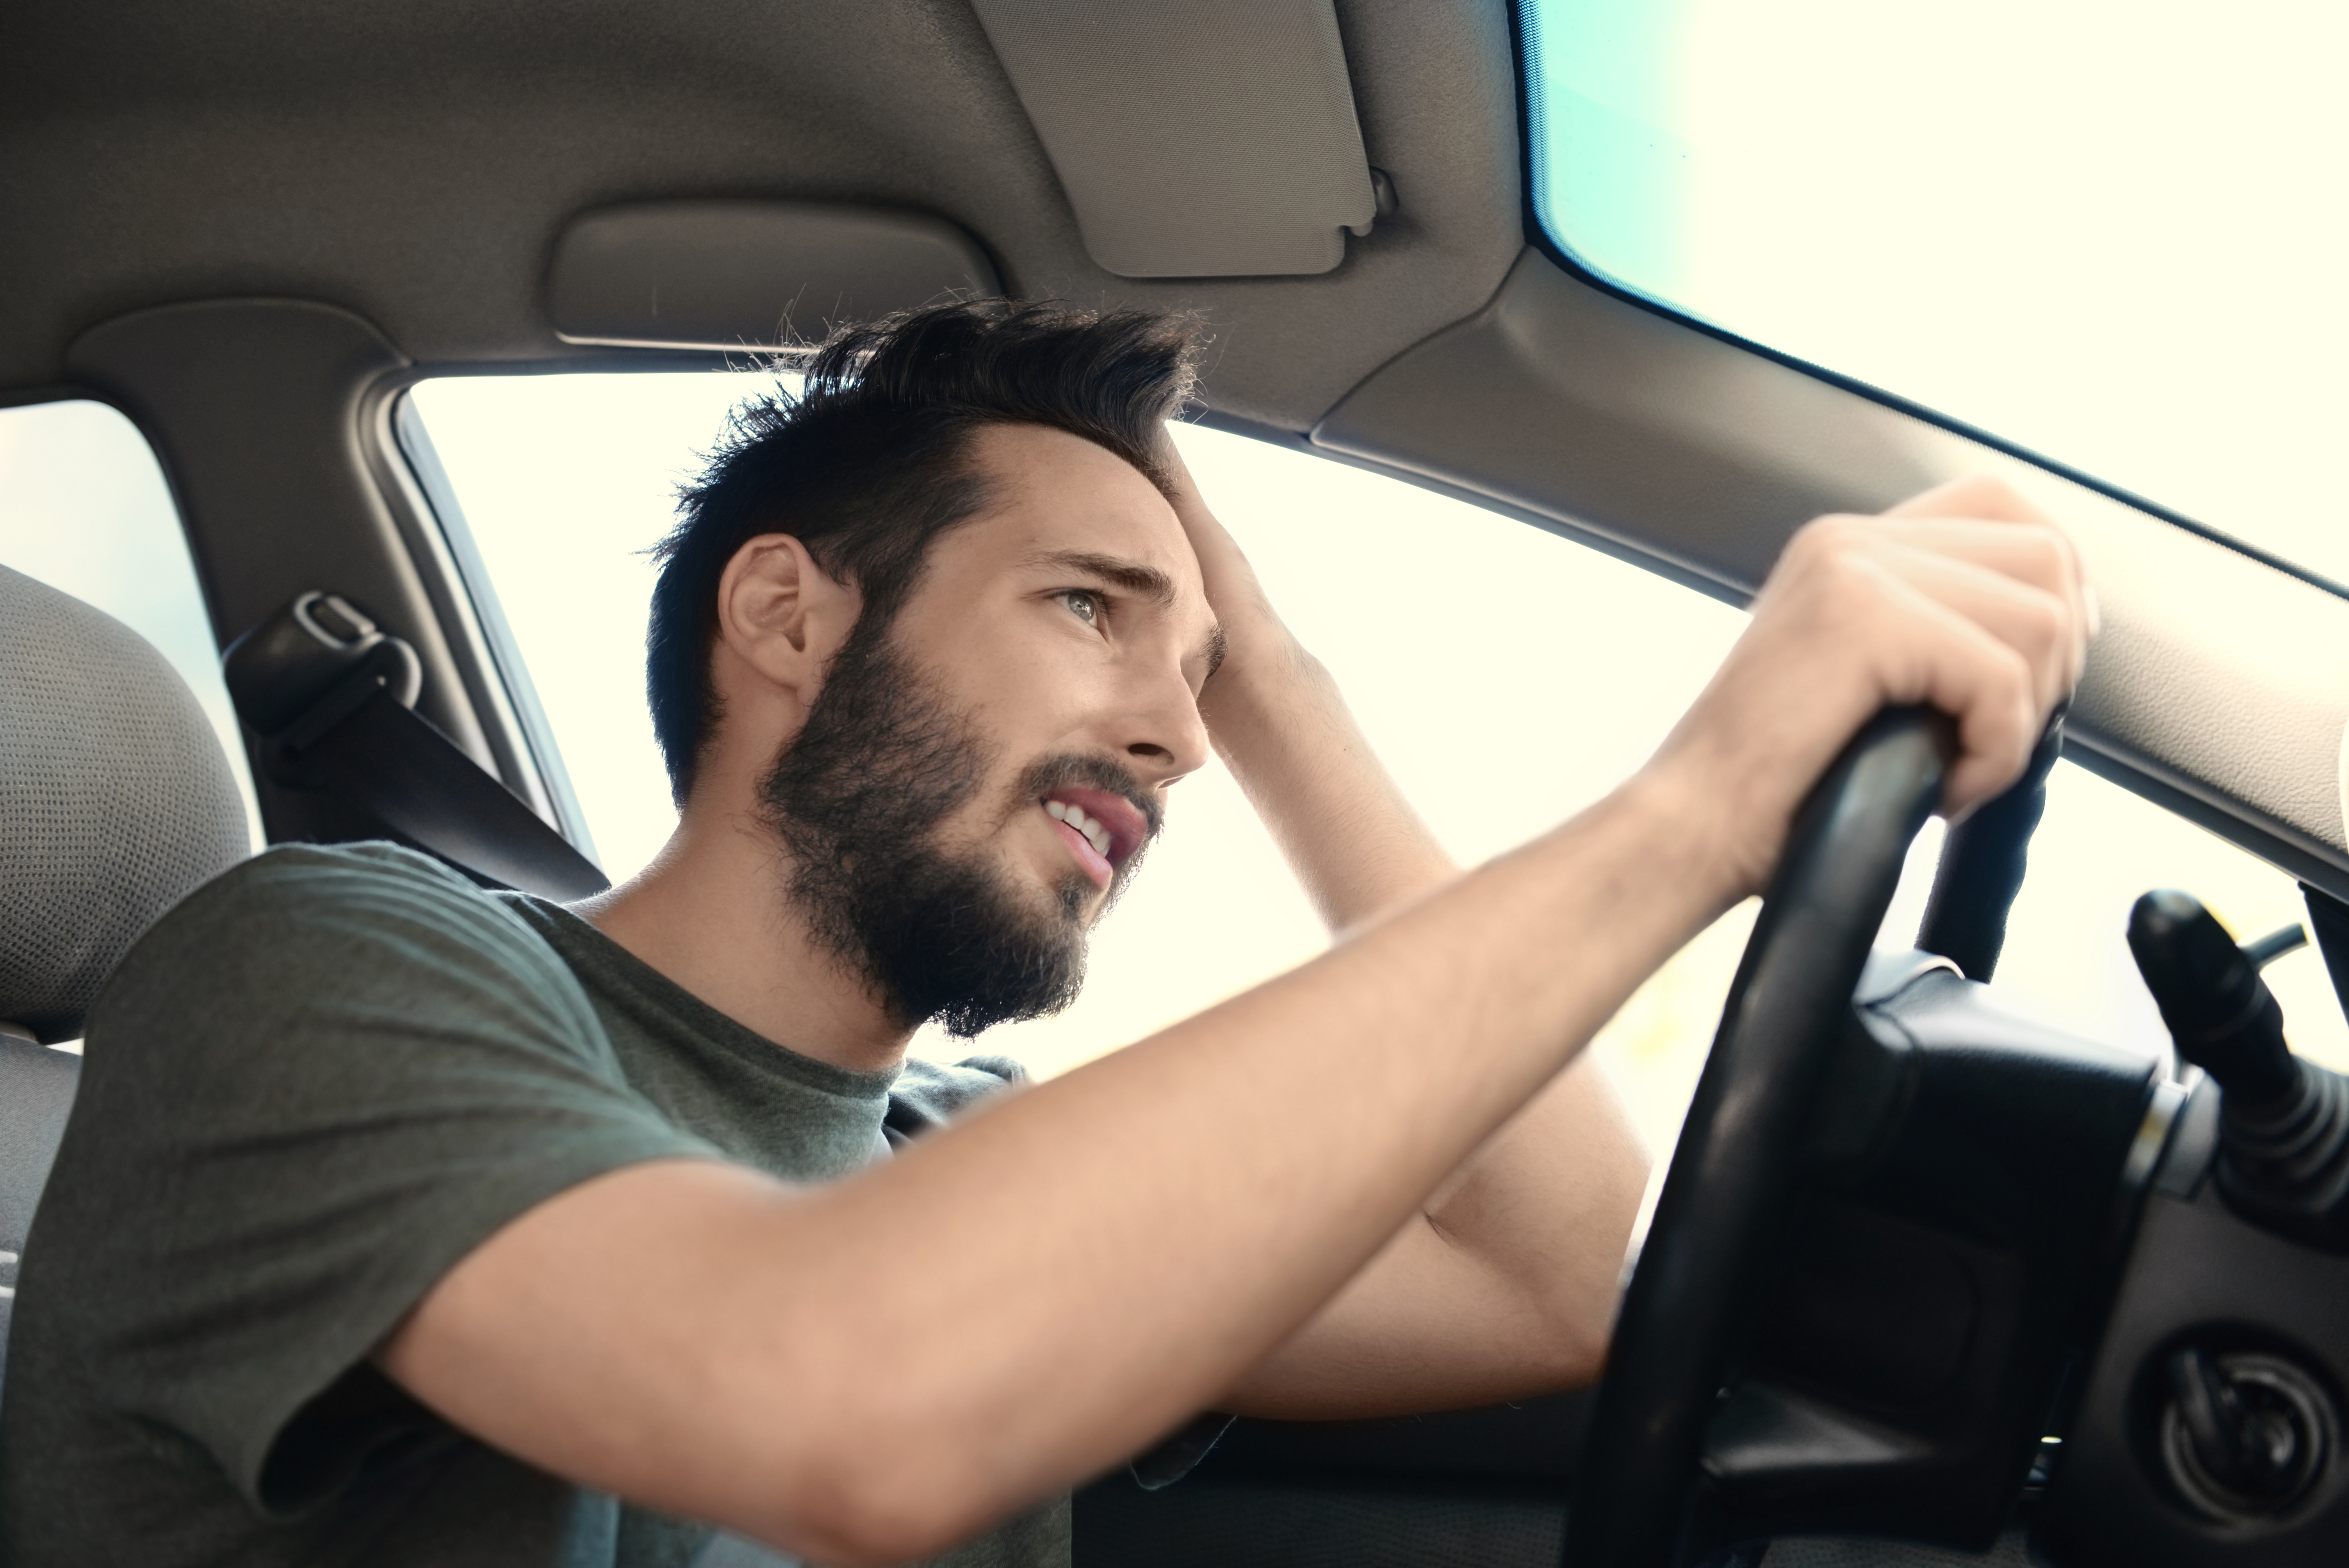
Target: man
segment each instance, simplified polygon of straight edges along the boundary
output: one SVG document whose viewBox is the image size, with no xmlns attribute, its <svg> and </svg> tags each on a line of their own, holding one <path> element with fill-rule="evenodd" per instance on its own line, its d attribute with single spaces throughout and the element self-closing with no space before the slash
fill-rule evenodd
<svg viewBox="0 0 2349 1568">
<path fill-rule="evenodd" d="M 1599 1364 L 1642 1161 L 1580 1046 L 1660 961 L 1770 872 L 1795 803 L 1859 724 L 1886 703 L 1933 702 L 1958 722 L 1946 806 L 1963 810 L 2010 781 L 2083 661 L 2088 618 L 2075 559 L 2060 535 L 1994 485 L 1955 486 L 1878 519 L 1824 520 L 1791 544 L 1718 677 L 1647 768 L 1580 819 L 1464 876 L 1449 864 L 1370 755 L 1329 677 L 1288 635 L 1163 437 L 1189 391 L 1194 336 L 1180 320 L 973 304 L 845 333 L 816 357 L 801 400 L 746 412 L 666 542 L 649 642 L 653 710 L 682 810 L 677 836 L 642 876 L 573 909 L 488 893 L 393 849 L 273 851 L 199 892 L 140 944 L 90 1019 L 88 1075 L 26 1260 L 0 1466 L 13 1557 L 35 1563 L 670 1563 L 698 1551 L 706 1522 L 824 1563 L 894 1563 L 965 1548 L 974 1563 L 1064 1558 L 1064 1491 L 1205 1409 L 1334 1417 L 1478 1403 L 1588 1380 Z M 874 1149 L 1011 1074 L 999 1064 L 898 1071 L 908 1036 L 931 1016 L 965 1034 L 1066 1003 L 1095 921 L 1212 743 L 1247 789 L 1340 940 L 1319 961 L 1060 1080 L 992 1098 L 884 1161 Z"/>
</svg>

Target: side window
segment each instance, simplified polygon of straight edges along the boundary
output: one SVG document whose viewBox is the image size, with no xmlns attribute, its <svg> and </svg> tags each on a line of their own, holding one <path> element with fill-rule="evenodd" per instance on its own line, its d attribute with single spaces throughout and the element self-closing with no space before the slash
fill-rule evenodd
<svg viewBox="0 0 2349 1568">
<path fill-rule="evenodd" d="M 644 641 L 654 570 L 647 552 L 674 521 L 675 490 L 758 377 L 709 373 L 451 378 L 425 381 L 408 394 L 461 514 L 443 525 L 467 531 L 470 546 L 451 552 L 489 579 L 471 585 L 477 600 L 495 604 L 527 669 L 523 677 L 560 749 L 559 760 L 604 870 L 616 883 L 642 870 L 667 840 L 676 821 L 644 695 Z"/>
<path fill-rule="evenodd" d="M 1500 852 L 1590 804 L 1642 763 L 1743 630 L 1743 614 L 1580 546 L 1400 481 L 1225 433 L 1186 427 L 1178 438 L 1209 500 L 1246 548 L 1287 620 L 1338 676 L 1367 732 L 1416 806 L 1464 864 Z M 642 697 L 642 634 L 652 574 L 642 552 L 671 522 L 674 490 L 750 381 L 715 373 L 429 381 L 414 392 L 549 717 L 609 873 L 624 879 L 657 851 L 674 822 Z M 1229 775 L 1214 764 L 1175 788 L 1165 840 L 1096 936 L 1085 995 L 1062 1016 L 992 1031 L 983 1044 L 1054 1073 L 1129 1042 L 1311 956 L 1325 944 L 1319 924 Z M 2093 1037 L 2159 1050 L 2159 1024 L 2129 967 L 2119 923 L 2135 894 L 2167 882 L 2199 890 L 2246 935 L 2299 917 L 2293 884 L 2231 847 L 2068 766 L 2062 769 L 2000 978 L 2059 1021 Z M 1754 914 L 1750 903 L 1701 935 L 1641 990 L 1601 1035 L 1597 1047 L 1653 1148 L 1671 1145 Z M 2344 1033 L 2316 961 L 2302 954 L 2273 969 L 2303 1047 L 2311 1016 L 2332 1042 Z M 1904 945 L 1916 929 L 1939 831 L 1921 841 L 1886 936 Z M 963 1053 L 956 1041 L 917 1040 L 919 1054 Z"/>
<path fill-rule="evenodd" d="M 2297 882 L 2247 852 L 2068 761 L 2059 765 L 2051 779 L 2048 809 L 2032 845 L 2029 873 L 2012 916 L 1997 981 L 2049 1019 L 2088 1037 L 2157 1050 L 2167 1048 L 2167 1033 L 2127 953 L 2123 936 L 2129 907 L 2141 893 L 2157 887 L 2179 887 L 2200 898 L 2241 941 L 2309 919 Z M 2274 962 L 2263 974 L 2286 1014 L 2288 1034 L 2295 1051 L 2330 1066 L 2349 1069 L 2349 1027 L 2321 955 L 2313 944 Z"/>
<path fill-rule="evenodd" d="M 2349 346 L 2333 191 L 2349 154 L 2349 99 L 2336 85 L 2349 10 L 2310 3 L 2175 11 L 2119 0 L 1980 0 L 1962 7 L 1832 0 L 1519 0 L 1535 210 L 1559 249 L 1614 283 L 1749 339 L 1917 401 L 2133 490 L 2333 578 L 2349 583 L 2349 533 L 2337 526 L 2337 434 L 2349 416 L 2349 387 L 2334 371 Z"/>
<path fill-rule="evenodd" d="M 262 838 L 242 739 L 220 670 L 219 655 L 180 520 L 159 465 L 138 428 L 117 410 L 97 402 L 77 400 L 0 409 L 0 563 L 82 600 L 129 625 L 161 652 L 189 686 L 214 727 L 243 796 L 256 846 Z"/>
</svg>

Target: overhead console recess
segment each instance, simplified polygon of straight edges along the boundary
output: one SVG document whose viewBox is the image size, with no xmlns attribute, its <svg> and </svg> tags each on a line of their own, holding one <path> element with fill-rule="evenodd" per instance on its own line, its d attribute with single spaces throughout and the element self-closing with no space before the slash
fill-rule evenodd
<svg viewBox="0 0 2349 1568">
<path fill-rule="evenodd" d="M 594 210 L 573 220 L 557 239 L 547 281 L 546 310 L 559 337 L 573 344 L 724 351 L 773 349 L 820 339 L 833 322 L 864 319 L 952 296 L 990 296 L 1001 293 L 995 268 L 971 235 L 940 218 L 917 212 L 826 203 L 721 200 L 641 202 Z"/>
<path fill-rule="evenodd" d="M 1332 0 L 1158 0 L 1147 5 L 1102 5 L 1100 0 L 973 0 L 976 12 L 1060 178 L 1092 258 L 1108 272 L 1133 278 L 1319 274 L 1334 269 L 1345 256 L 1344 230 L 1361 236 L 1392 202 L 1392 188 L 1378 183 L 1366 157 Z"/>
</svg>

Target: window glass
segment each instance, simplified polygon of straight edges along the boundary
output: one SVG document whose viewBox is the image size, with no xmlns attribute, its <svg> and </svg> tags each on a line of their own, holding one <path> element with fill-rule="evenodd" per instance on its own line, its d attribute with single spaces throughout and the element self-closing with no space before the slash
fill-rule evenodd
<svg viewBox="0 0 2349 1568">
<path fill-rule="evenodd" d="M 1464 862 L 1501 851 L 1592 802 L 1639 765 L 1661 740 L 1744 624 L 1742 614 L 1568 542 L 1404 483 L 1227 434 L 1191 427 L 1179 432 L 1187 460 L 1295 630 L 1337 675 L 1371 740 L 1424 816 Z M 641 552 L 671 521 L 674 489 L 750 381 L 714 375 L 541 377 L 427 382 L 414 396 L 470 521 L 612 876 L 624 879 L 651 857 L 674 824 L 642 697 L 641 640 L 651 577 Z M 1164 841 L 1097 935 L 1085 995 L 1061 1017 L 993 1030 L 982 1044 L 1053 1073 L 1131 1041 L 1310 956 L 1324 945 L 1319 926 L 1227 773 L 1214 764 L 1176 787 Z M 2066 765 L 2058 781 L 2001 979 L 2067 1027 L 2149 1050 L 2160 1049 L 2158 1025 L 2129 966 L 2119 922 L 2136 893 L 2168 882 L 2199 891 L 2245 935 L 2299 918 L 2292 882 L 2230 846 Z M 1598 1048 L 1654 1148 L 1671 1143 L 1753 917 L 1750 903 L 1702 934 L 1643 988 L 1601 1036 Z M 2274 968 L 2299 1038 L 2304 1015 L 2327 1042 L 2344 1032 L 2314 960 L 2299 954 Z M 1916 929 L 1939 832 L 1922 839 L 1886 930 L 1903 945 Z M 933 1036 L 916 1052 L 958 1055 L 969 1048 Z"/>
<path fill-rule="evenodd" d="M 2251 0 L 2223 8 L 2140 0 L 1979 0 L 1962 6 L 1874 0 L 1521 0 L 1537 211 L 1553 242 L 1601 275 L 1751 339 L 1910 398 L 2117 483 L 2345 583 L 2349 568 L 2333 456 L 2349 413 L 2349 312 L 2339 286 L 2344 242 L 2334 197 L 2349 160 L 2349 99 L 2335 80 L 2349 36 L 2349 9 L 2325 0 Z"/>
<path fill-rule="evenodd" d="M 2090 1038 L 2159 1051 L 2167 1048 L 2168 1034 L 2125 946 L 2127 911 L 2138 896 L 2155 887 L 2178 887 L 2199 897 L 2240 941 L 2309 920 L 2296 882 L 2239 849 L 2083 769 L 2062 763 L 2050 780 L 2048 808 L 2031 848 L 2029 873 L 2011 917 L 2007 944 L 1994 980 L 2042 1016 Z M 2295 1050 L 2334 1068 L 2349 1069 L 2349 1029 L 2321 955 L 2313 944 L 2272 963 L 2263 973 L 2286 1014 L 2288 1036 Z"/>
<path fill-rule="evenodd" d="M 103 404 L 77 400 L 0 409 L 0 563 L 82 600 L 129 625 L 161 652 L 190 687 L 217 732 L 243 798 L 256 846 L 263 841 L 242 738 L 221 673 L 218 652 L 175 505 L 148 443 L 128 418 Z"/>
</svg>

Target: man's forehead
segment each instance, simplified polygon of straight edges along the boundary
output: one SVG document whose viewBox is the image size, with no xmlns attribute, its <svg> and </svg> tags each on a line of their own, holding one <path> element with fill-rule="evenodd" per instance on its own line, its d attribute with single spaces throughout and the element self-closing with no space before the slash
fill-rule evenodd
<svg viewBox="0 0 2349 1568">
<path fill-rule="evenodd" d="M 1092 441 L 1056 428 L 1023 425 L 993 427 L 981 433 L 976 455 L 988 476 L 991 494 L 978 519 L 989 546 L 1014 565 L 1095 565 L 1113 583 L 1167 607 L 1202 591 L 1198 564 L 1173 506 L 1150 480 L 1122 458 Z"/>
</svg>

